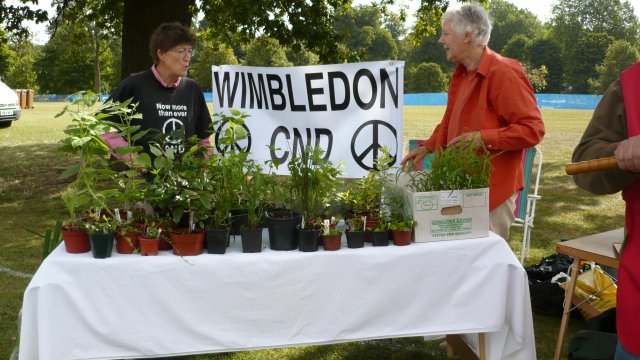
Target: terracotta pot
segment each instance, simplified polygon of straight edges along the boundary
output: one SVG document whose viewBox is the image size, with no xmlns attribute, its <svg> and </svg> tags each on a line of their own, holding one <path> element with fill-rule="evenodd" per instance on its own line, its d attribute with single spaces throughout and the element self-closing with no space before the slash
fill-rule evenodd
<svg viewBox="0 0 640 360">
<path fill-rule="evenodd" d="M 324 250 L 328 251 L 332 251 L 339 250 L 341 247 L 341 235 L 331 235 L 333 236 L 322 235 L 321 237 Z"/>
<path fill-rule="evenodd" d="M 160 239 L 156 238 L 146 238 L 142 236 L 138 237 L 140 248 L 140 252 L 142 256 L 150 256 L 157 255 L 158 253 L 160 243 Z"/>
<path fill-rule="evenodd" d="M 131 254 L 139 248 L 139 241 L 138 239 L 139 233 L 131 230 L 127 231 L 123 234 L 121 229 L 117 229 L 116 238 L 116 249 L 118 253 L 123 254 Z"/>
<path fill-rule="evenodd" d="M 199 255 L 203 252 L 204 232 L 200 231 L 195 231 L 190 233 L 171 232 L 169 236 L 173 246 L 173 254 L 181 256 L 192 256 Z"/>
<path fill-rule="evenodd" d="M 409 245 L 411 244 L 412 236 L 412 232 L 411 230 L 405 231 L 393 230 L 392 233 L 392 237 L 394 245 L 399 246 L 404 246 Z"/>
<path fill-rule="evenodd" d="M 77 229 L 79 230 L 69 230 L 65 227 L 61 228 L 61 233 L 64 241 L 66 252 L 71 253 L 85 253 L 91 251 L 91 246 L 87 231 Z"/>
</svg>

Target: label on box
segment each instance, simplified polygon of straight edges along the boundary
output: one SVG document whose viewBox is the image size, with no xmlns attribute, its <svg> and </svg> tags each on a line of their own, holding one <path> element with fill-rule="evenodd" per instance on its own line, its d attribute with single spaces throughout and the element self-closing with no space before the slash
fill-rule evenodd
<svg viewBox="0 0 640 360">
<path fill-rule="evenodd" d="M 482 191 L 477 192 L 468 192 L 464 194 L 463 199 L 463 207 L 468 208 L 483 207 L 487 205 L 487 193 Z"/>
<path fill-rule="evenodd" d="M 447 190 L 443 191 L 440 191 L 440 201 L 441 207 L 445 208 L 448 207 L 452 207 L 461 205 L 461 194 L 459 190 Z"/>
<path fill-rule="evenodd" d="M 431 221 L 431 227 L 430 232 L 433 237 L 448 237 L 466 235 L 471 234 L 473 222 L 471 217 L 461 217 L 463 218 L 440 219 L 435 219 Z"/>
</svg>

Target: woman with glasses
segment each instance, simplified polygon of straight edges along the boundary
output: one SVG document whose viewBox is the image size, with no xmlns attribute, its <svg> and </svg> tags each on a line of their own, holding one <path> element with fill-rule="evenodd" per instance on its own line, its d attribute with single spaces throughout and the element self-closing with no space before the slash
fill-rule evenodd
<svg viewBox="0 0 640 360">
<path fill-rule="evenodd" d="M 143 116 L 134 125 L 141 125 L 141 130 L 154 129 L 158 130 L 167 137 L 165 147 L 173 147 L 176 151 L 183 152 L 182 138 L 178 138 L 177 134 L 184 134 L 185 139 L 195 135 L 201 139 L 204 145 L 209 145 L 211 117 L 200 86 L 193 80 L 186 77 L 196 42 L 196 36 L 189 28 L 179 23 L 164 23 L 159 26 L 151 36 L 149 47 L 153 63 L 149 69 L 129 76 L 120 83 L 110 96 L 109 100 L 121 102 L 132 98 L 132 104 L 138 103 L 136 110 Z M 110 148 L 126 145 L 124 139 L 107 135 L 103 137 Z M 152 136 L 147 136 L 136 143 L 148 151 L 148 142 L 154 140 Z M 157 138 L 157 131 L 151 131 L 147 134 L 155 133 Z"/>
</svg>

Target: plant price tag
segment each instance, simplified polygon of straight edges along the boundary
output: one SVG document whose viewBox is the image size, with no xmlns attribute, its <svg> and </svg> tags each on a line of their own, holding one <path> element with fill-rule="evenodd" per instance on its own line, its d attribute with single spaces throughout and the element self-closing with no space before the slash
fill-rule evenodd
<svg viewBox="0 0 640 360">
<path fill-rule="evenodd" d="M 440 191 L 440 206 L 443 208 L 457 206 L 461 205 L 461 201 L 462 197 L 459 190 L 446 190 L 444 191 Z"/>
</svg>

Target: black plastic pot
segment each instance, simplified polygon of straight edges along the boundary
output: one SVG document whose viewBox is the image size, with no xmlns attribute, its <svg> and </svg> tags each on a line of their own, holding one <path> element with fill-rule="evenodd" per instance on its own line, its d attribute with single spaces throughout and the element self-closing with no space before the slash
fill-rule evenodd
<svg viewBox="0 0 640 360">
<path fill-rule="evenodd" d="M 115 237 L 113 233 L 106 233 L 108 234 L 100 233 L 89 233 L 89 239 L 91 243 L 91 247 L 92 253 L 94 258 L 98 259 L 102 259 L 111 257 Z"/>
<path fill-rule="evenodd" d="M 388 246 L 389 244 L 389 233 L 386 229 L 382 231 L 371 231 L 371 234 L 372 246 Z"/>
<path fill-rule="evenodd" d="M 207 229 L 205 233 L 207 247 L 207 252 L 210 254 L 225 254 L 229 242 L 229 238 L 230 230 L 228 229 L 222 228 L 220 229 Z"/>
<path fill-rule="evenodd" d="M 243 253 L 253 253 L 262 251 L 262 236 L 263 228 L 243 228 L 239 231 L 241 232 L 241 236 Z"/>
<path fill-rule="evenodd" d="M 297 249 L 297 227 L 301 222 L 301 214 L 291 210 L 287 210 L 283 211 L 274 211 L 267 214 L 267 220 L 270 248 L 273 250 L 293 250 Z"/>
<path fill-rule="evenodd" d="M 303 229 L 297 228 L 298 236 L 298 249 L 303 252 L 314 252 L 318 250 L 319 240 L 318 242 L 320 230 L 318 229 Z"/>
<path fill-rule="evenodd" d="M 362 248 L 364 245 L 365 235 L 365 231 L 346 231 L 347 244 L 348 248 Z"/>
</svg>

